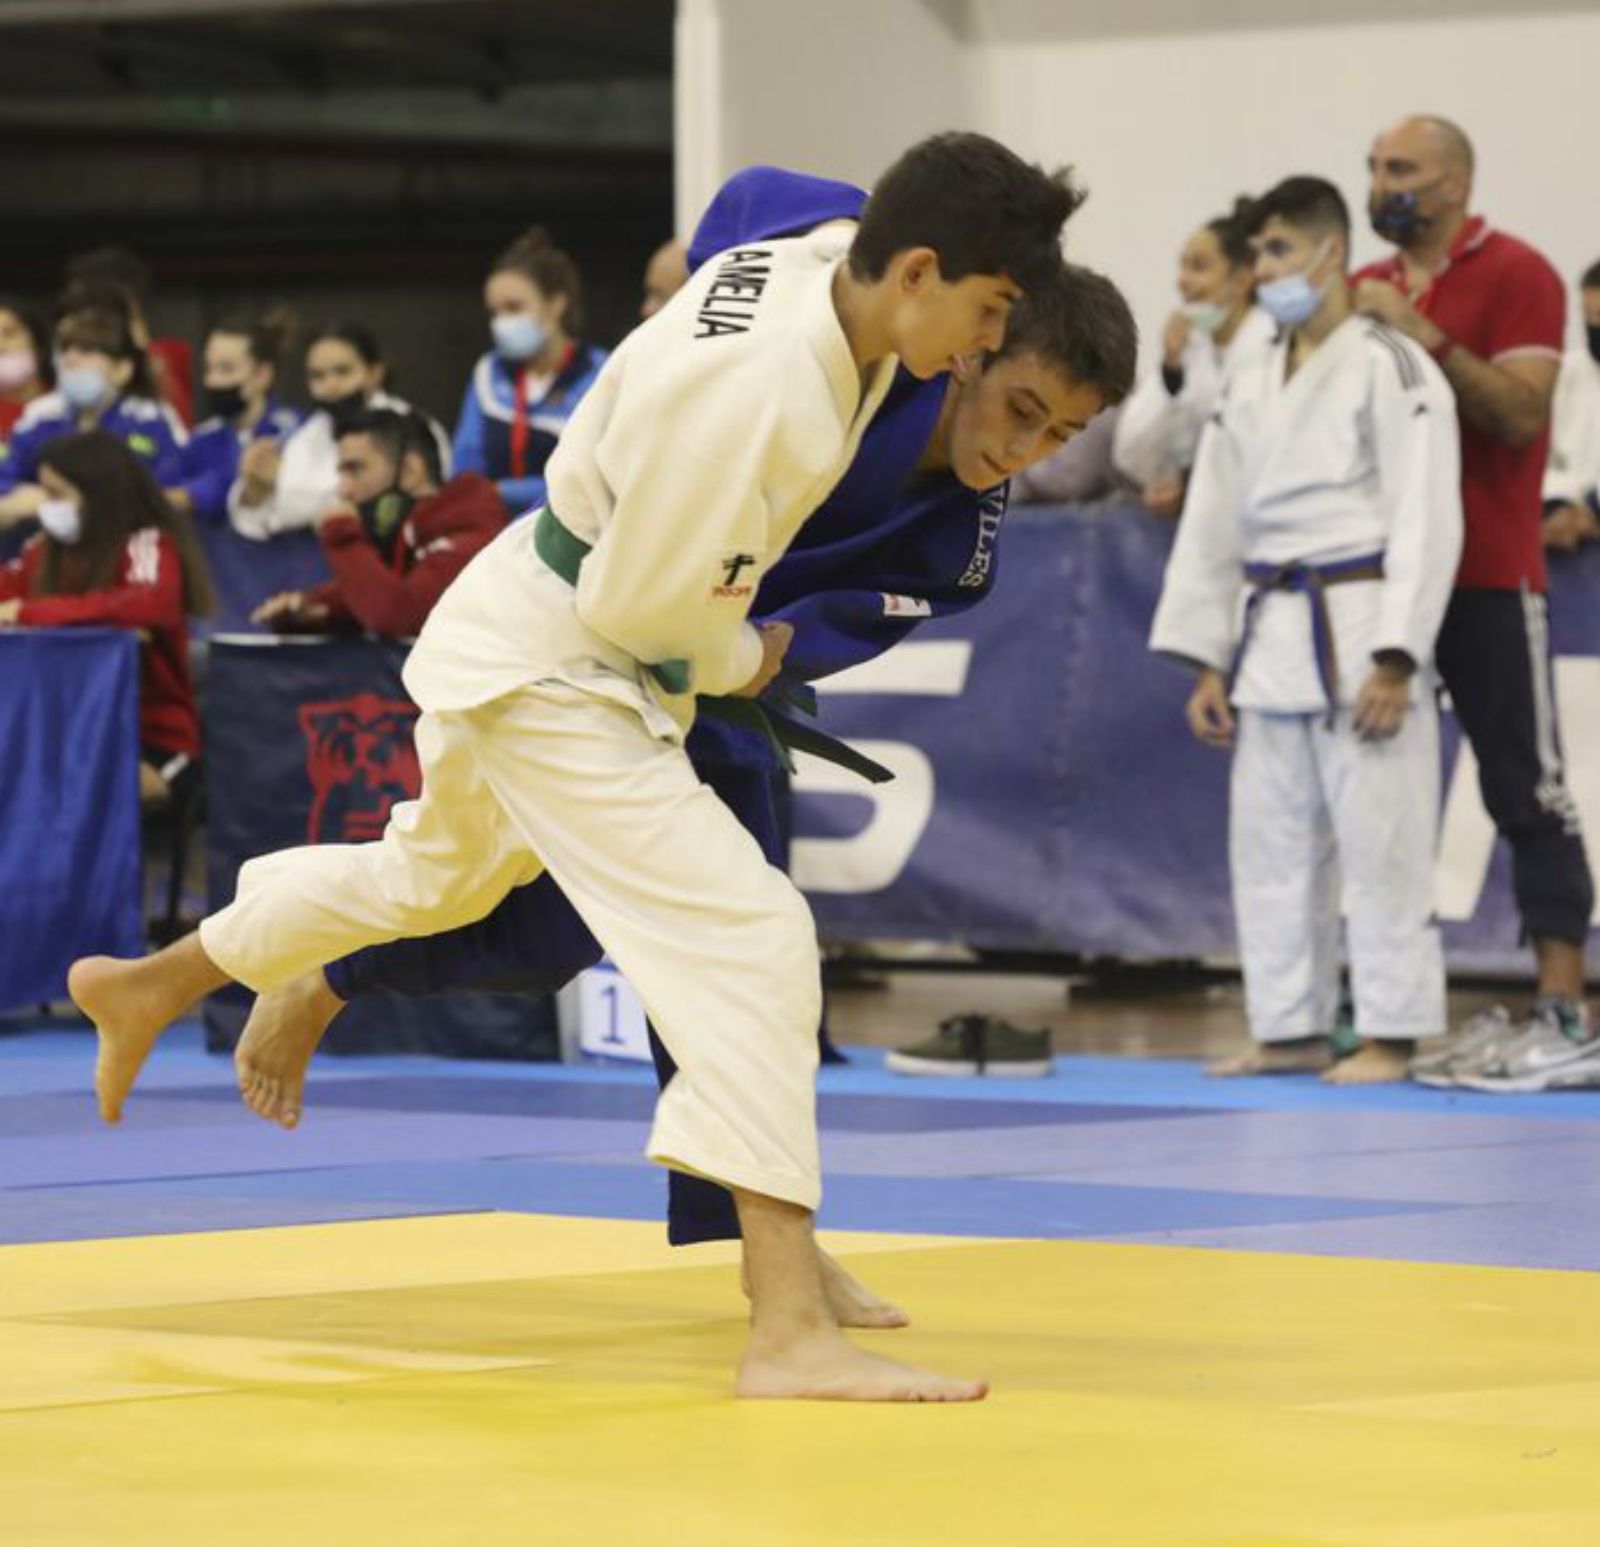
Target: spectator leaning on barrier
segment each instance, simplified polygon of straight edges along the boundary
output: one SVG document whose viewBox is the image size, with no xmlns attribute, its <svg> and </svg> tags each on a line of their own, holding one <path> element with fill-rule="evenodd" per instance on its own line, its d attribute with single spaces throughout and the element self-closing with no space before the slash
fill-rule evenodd
<svg viewBox="0 0 1600 1547">
<path fill-rule="evenodd" d="M 384 390 L 389 370 L 379 342 L 368 328 L 353 322 L 334 322 L 323 325 L 311 336 L 306 353 L 306 381 L 314 408 L 300 426 L 282 442 L 270 438 L 254 440 L 242 453 L 239 476 L 228 493 L 229 516 L 236 531 L 245 536 L 260 539 L 311 527 L 338 501 L 337 433 L 371 408 L 413 413 L 411 405 Z M 448 464 L 448 442 L 437 423 L 423 415 L 440 447 L 441 462 Z"/>
<path fill-rule="evenodd" d="M 576 405 L 592 386 L 607 353 L 579 338 L 583 319 L 581 278 L 574 262 L 537 226 L 518 238 L 496 260 L 485 283 L 484 301 L 495 346 L 478 361 L 466 391 L 453 440 L 457 469 L 493 478 L 507 507 L 517 515 L 544 501 L 544 467 Z"/>
<path fill-rule="evenodd" d="M 1165 322 L 1160 367 L 1142 382 L 1122 410 L 1114 430 L 1113 457 L 1118 471 L 1141 490 L 1145 506 L 1160 516 L 1175 517 L 1181 512 L 1186 482 L 1202 430 L 1214 410 L 1230 365 L 1271 343 L 1273 324 L 1253 303 L 1253 257 L 1244 228 L 1251 201 L 1240 199 L 1231 213 L 1209 221 L 1189 237 L 1179 259 L 1178 288 L 1182 304 Z"/>
<path fill-rule="evenodd" d="M 0 295 L 0 459 L 19 419 L 30 403 L 50 390 L 54 383 L 50 363 L 48 334 L 32 310 L 19 301 Z"/>
<path fill-rule="evenodd" d="M 120 247 L 105 247 L 74 256 L 67 261 L 62 310 L 74 310 L 97 304 L 94 295 L 108 288 L 118 293 L 128 313 L 133 335 L 150 360 L 152 381 L 159 397 L 171 406 L 185 428 L 194 423 L 193 354 L 187 340 L 152 337 L 147 315 L 153 286 L 149 266 L 137 254 Z"/>
<path fill-rule="evenodd" d="M 652 254 L 646 265 L 639 314 L 641 321 L 647 320 L 662 308 L 688 280 L 688 251 L 685 243 L 675 238 L 661 244 Z"/>
<path fill-rule="evenodd" d="M 439 452 L 427 425 L 416 416 L 375 409 L 348 425 L 337 440 L 341 502 L 320 519 L 318 530 L 334 579 L 320 588 L 274 596 L 254 613 L 253 622 L 287 632 L 335 632 L 359 629 L 391 638 L 417 635 L 438 598 L 473 555 L 495 538 L 506 523 L 506 509 L 494 485 L 477 473 L 462 473 L 442 485 Z"/>
<path fill-rule="evenodd" d="M 124 442 L 149 468 L 160 487 L 179 481 L 185 432 L 170 409 L 157 398 L 147 358 L 130 331 L 126 315 L 113 309 L 67 313 L 56 325 L 53 337 L 56 390 L 35 399 L 21 414 L 0 466 L 0 530 L 34 517 L 47 495 L 38 476 L 43 450 L 56 439 L 99 428 Z"/>
<path fill-rule="evenodd" d="M 1576 551 L 1582 544 L 1600 539 L 1600 265 L 1598 261 L 1583 274 L 1579 287 L 1586 337 L 1585 347 L 1567 352 L 1563 360 L 1554 398 L 1551 452 L 1543 489 L 1545 547 L 1562 551 Z"/>
<path fill-rule="evenodd" d="M 1283 330 L 1273 347 L 1239 364 L 1203 437 L 1152 631 L 1151 648 L 1201 667 L 1186 715 L 1199 740 L 1235 748 L 1230 787 L 1230 868 L 1253 1051 L 1214 1070 L 1235 1075 L 1328 1065 L 1338 1000 L 1339 925 L 1346 923 L 1360 1050 L 1325 1074 L 1334 1084 L 1403 1080 L 1414 1040 L 1440 1035 L 1446 1027 L 1445 968 L 1431 901 L 1440 798 L 1437 712 L 1430 660 L 1462 544 L 1459 443 L 1449 386 L 1421 348 L 1383 324 L 1354 314 L 1348 277 L 1349 215 L 1339 191 L 1321 178 L 1294 177 L 1267 193 L 1251 218 L 1259 299 Z"/>
<path fill-rule="evenodd" d="M 1550 411 L 1564 336 L 1565 288 L 1553 267 L 1533 248 L 1468 213 L 1476 158 L 1461 128 L 1441 118 L 1415 116 L 1382 133 L 1372 146 L 1369 212 L 1375 230 L 1398 251 L 1358 275 L 1357 306 L 1419 342 L 1442 367 L 1455 392 L 1461 433 L 1465 543 L 1456 589 L 1439 635 L 1436 660 L 1460 723 L 1476 754 L 1484 804 L 1512 851 L 1514 892 L 1538 965 L 1538 995 L 1530 1018 L 1518 1026 L 1503 1008 L 1477 1018 L 1452 1043 L 1419 1059 L 1413 1072 L 1428 1083 L 1465 1083 L 1489 1076 L 1525 1089 L 1558 1080 L 1596 1052 L 1585 994 L 1584 949 L 1595 895 L 1575 804 L 1566 784 L 1557 729 L 1549 647 L 1541 497 L 1549 440 Z"/>
<path fill-rule="evenodd" d="M 141 640 L 141 794 L 146 803 L 160 799 L 200 753 L 199 727 L 189 673 L 187 615 L 207 613 L 212 603 L 210 580 L 188 519 L 167 501 L 148 469 L 119 438 L 102 430 L 55 439 L 42 452 L 37 470 L 46 497 L 38 513 L 43 530 L 30 539 L 19 558 L 0 571 L 0 626 L 111 626 L 138 630 Z"/>
</svg>

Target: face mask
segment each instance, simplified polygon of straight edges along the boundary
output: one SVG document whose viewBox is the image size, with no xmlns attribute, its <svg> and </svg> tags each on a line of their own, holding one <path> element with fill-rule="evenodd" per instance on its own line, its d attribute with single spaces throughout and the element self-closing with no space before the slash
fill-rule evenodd
<svg viewBox="0 0 1600 1547">
<path fill-rule="evenodd" d="M 522 362 L 536 357 L 548 342 L 549 332 L 536 318 L 524 313 L 495 316 L 490 325 L 497 352 L 507 361 Z"/>
<path fill-rule="evenodd" d="M 58 543 L 67 546 L 76 545 L 82 534 L 82 517 L 78 505 L 70 499 L 50 498 L 41 502 L 36 514 L 45 532 Z"/>
<path fill-rule="evenodd" d="M 1195 302 L 1185 304 L 1181 309 L 1194 328 L 1203 333 L 1209 335 L 1217 333 L 1226 321 L 1229 313 L 1227 307 L 1218 302 Z"/>
<path fill-rule="evenodd" d="M 1591 324 L 1586 327 L 1587 342 L 1589 353 L 1596 363 L 1600 365 L 1600 324 Z"/>
<path fill-rule="evenodd" d="M 14 390 L 25 386 L 37 378 L 37 358 L 32 350 L 21 349 L 0 353 L 0 390 Z"/>
<path fill-rule="evenodd" d="M 410 514 L 417 502 L 415 497 L 405 493 L 396 486 L 358 505 L 357 511 L 364 528 L 377 544 L 386 547 L 394 533 Z"/>
<path fill-rule="evenodd" d="M 1390 193 L 1369 207 L 1369 219 L 1373 230 L 1382 239 L 1402 248 L 1408 246 L 1433 223 L 1433 218 L 1422 214 L 1419 205 L 1421 193 L 1431 190 L 1414 190 L 1401 193 Z"/>
<path fill-rule="evenodd" d="M 89 364 L 57 369 L 57 387 L 62 396 L 73 409 L 81 411 L 97 407 L 111 396 L 110 380 L 101 368 Z"/>
<path fill-rule="evenodd" d="M 1257 286 L 1256 301 L 1281 327 L 1298 327 L 1315 315 L 1323 300 L 1327 285 L 1314 285 L 1309 276 L 1321 264 L 1330 249 L 1325 243 L 1313 257 L 1307 269 Z"/>
<path fill-rule="evenodd" d="M 208 417 L 216 417 L 226 420 L 235 420 L 243 416 L 249 407 L 241 383 L 204 390 L 205 402 Z"/>
<path fill-rule="evenodd" d="M 318 406 L 330 416 L 336 434 L 341 433 L 365 411 L 367 405 L 366 394 L 359 390 L 337 398 L 320 401 Z"/>
</svg>

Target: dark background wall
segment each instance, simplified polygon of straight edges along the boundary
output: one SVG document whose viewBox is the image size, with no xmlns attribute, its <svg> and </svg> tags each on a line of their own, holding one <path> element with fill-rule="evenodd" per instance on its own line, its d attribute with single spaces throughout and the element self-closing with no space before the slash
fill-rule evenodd
<svg viewBox="0 0 1600 1547">
<path fill-rule="evenodd" d="M 539 222 L 578 260 L 588 289 L 589 336 L 612 344 L 633 322 L 645 257 L 671 230 L 671 0 L 560 5 L 537 0 L 261 5 L 212 0 L 133 0 L 109 23 L 103 3 L 0 3 L 0 287 L 48 303 L 68 253 L 113 243 L 136 249 L 156 271 L 155 331 L 200 342 L 207 324 L 229 311 L 287 301 L 307 325 L 335 316 L 370 324 L 392 355 L 398 391 L 452 421 L 471 364 L 488 340 L 479 297 L 488 260 L 520 230 Z"/>
</svg>

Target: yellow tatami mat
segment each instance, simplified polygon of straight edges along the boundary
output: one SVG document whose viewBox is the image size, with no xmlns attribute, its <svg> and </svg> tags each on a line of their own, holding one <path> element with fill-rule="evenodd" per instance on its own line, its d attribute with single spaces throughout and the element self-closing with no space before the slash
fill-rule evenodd
<svg viewBox="0 0 1600 1547">
<path fill-rule="evenodd" d="M 830 1239 L 855 1272 L 914 1311 L 917 1327 L 871 1340 L 916 1361 L 992 1378 L 996 1394 L 982 1407 L 901 1409 L 735 1403 L 727 1394 L 743 1331 L 736 1268 L 727 1248 L 671 1253 L 654 1225 L 502 1214 L 0 1248 L 0 1541 L 8 1547 L 319 1547 L 334 1544 L 745 1547 L 1052 1543 L 1086 1547 L 1590 1547 L 1600 1538 L 1600 1278 L 1590 1274 L 1413 1265 L 1135 1246 L 853 1235 Z"/>
</svg>

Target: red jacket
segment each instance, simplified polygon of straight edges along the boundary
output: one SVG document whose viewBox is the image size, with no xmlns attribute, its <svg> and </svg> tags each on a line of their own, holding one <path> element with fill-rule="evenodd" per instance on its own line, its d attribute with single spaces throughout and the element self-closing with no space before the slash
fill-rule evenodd
<svg viewBox="0 0 1600 1547">
<path fill-rule="evenodd" d="M 189 670 L 186 612 L 179 553 L 169 534 L 149 526 L 134 533 L 128 540 L 111 585 L 75 594 L 33 595 L 34 581 L 46 554 L 46 538 L 35 535 L 18 558 L 0 570 L 0 600 L 22 599 L 18 620 L 20 626 L 41 627 L 98 625 L 134 629 L 142 632 L 140 741 L 154 750 L 197 756 L 200 750 L 199 726 Z M 71 549 L 65 552 L 58 580 L 69 589 L 74 581 Z"/>
<path fill-rule="evenodd" d="M 390 539 L 387 553 L 380 551 L 355 514 L 335 515 L 320 526 L 320 537 L 334 580 L 307 593 L 307 600 L 330 608 L 330 625 L 358 628 L 389 637 L 416 636 L 445 589 L 473 556 L 495 538 L 506 524 L 507 510 L 492 481 L 469 472 L 450 480 L 434 495 L 420 501 Z"/>
</svg>

